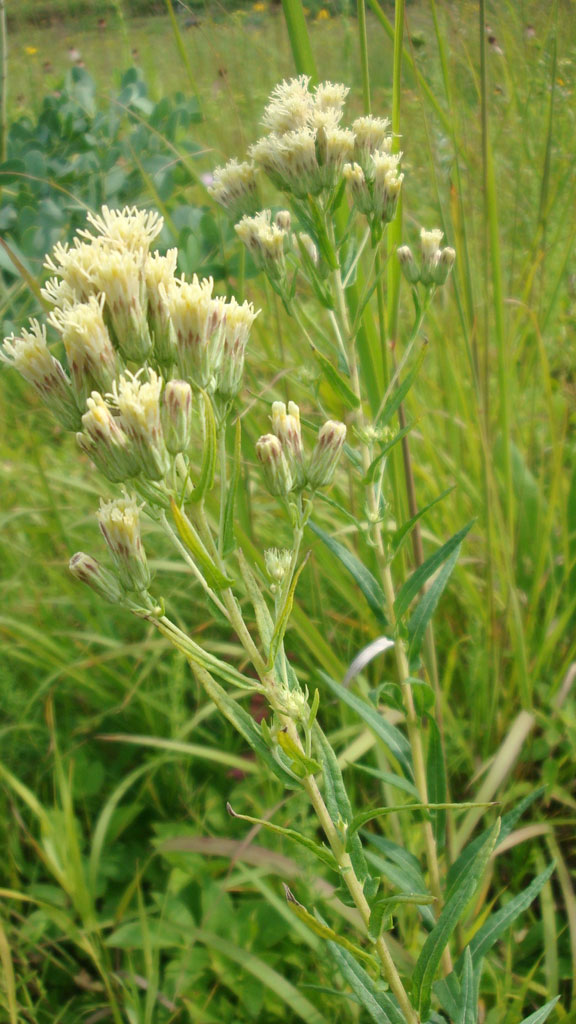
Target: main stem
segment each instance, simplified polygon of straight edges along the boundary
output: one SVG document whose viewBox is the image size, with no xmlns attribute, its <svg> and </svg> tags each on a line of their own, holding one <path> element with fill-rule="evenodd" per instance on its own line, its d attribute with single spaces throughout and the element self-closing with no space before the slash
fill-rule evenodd
<svg viewBox="0 0 576 1024">
<path fill-rule="evenodd" d="M 394 607 L 395 595 L 391 571 L 386 554 L 379 521 L 380 517 L 375 489 L 369 484 L 367 488 L 367 501 L 372 542 L 376 555 L 385 595 L 388 621 L 395 636 L 395 656 L 405 712 L 408 736 L 412 752 L 415 782 L 421 803 L 426 805 L 429 801 L 423 745 L 410 682 L 410 670 L 404 646 L 397 633 L 397 624 Z M 442 898 L 439 865 L 435 838 L 431 821 L 424 821 L 425 844 L 431 891 L 440 906 Z M 360 436 L 365 436 L 365 421 L 362 404 L 362 397 L 354 342 L 351 338 L 349 360 L 351 385 L 360 402 L 356 416 L 356 420 Z M 344 334 L 350 338 L 350 324 L 341 274 L 339 269 L 332 275 L 338 310 Z M 363 471 L 366 476 L 370 463 L 370 453 L 367 443 L 362 443 Z"/>
</svg>

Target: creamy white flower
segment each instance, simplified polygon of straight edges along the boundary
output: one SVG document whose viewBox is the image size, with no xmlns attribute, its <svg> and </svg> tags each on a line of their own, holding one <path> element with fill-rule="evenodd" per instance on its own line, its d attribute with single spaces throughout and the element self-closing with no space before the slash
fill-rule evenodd
<svg viewBox="0 0 576 1024">
<path fill-rule="evenodd" d="M 169 468 L 170 462 L 163 435 L 160 410 L 160 396 L 163 384 L 163 379 L 152 370 L 147 371 L 148 379 L 144 380 L 140 378 L 141 370 L 135 375 L 127 372 L 114 382 L 110 399 L 120 412 L 121 424 L 131 442 L 144 474 L 151 480 L 162 479 Z"/>
<path fill-rule="evenodd" d="M 122 586 L 128 590 L 147 590 L 150 583 L 150 574 L 141 539 L 140 524 L 140 509 L 144 506 L 139 506 L 134 496 L 125 493 L 122 498 L 106 502 L 102 500 L 97 515 L 100 528 L 115 563 Z"/>
<path fill-rule="evenodd" d="M 86 218 L 96 231 L 96 237 L 100 237 L 122 249 L 126 248 L 133 251 L 148 250 L 151 243 L 161 231 L 163 226 L 163 219 L 157 211 L 149 211 L 141 210 L 136 207 L 125 207 L 121 210 L 112 210 L 104 204 L 100 214 L 88 213 Z M 87 229 L 80 229 L 77 234 L 93 242 L 95 236 Z"/>
<path fill-rule="evenodd" d="M 245 162 L 241 163 L 233 159 L 224 166 L 216 168 L 213 173 L 213 182 L 208 188 L 208 193 L 222 206 L 227 210 L 235 221 L 245 214 L 252 214 L 257 209 L 257 192 L 256 169 L 254 162 Z"/>
<path fill-rule="evenodd" d="M 189 378 L 202 388 L 210 387 L 220 362 L 222 347 L 222 330 L 226 311 L 224 298 L 212 296 L 213 282 L 211 278 L 200 281 L 195 274 L 191 283 L 182 279 L 173 280 L 166 289 L 162 285 L 160 289 L 165 298 L 175 332 L 177 344 L 177 355 L 180 371 L 184 379 Z"/>
<path fill-rule="evenodd" d="M 62 365 L 50 352 L 47 345 L 46 328 L 35 319 L 30 319 L 30 330 L 23 329 L 20 336 L 11 335 L 5 339 L 0 349 L 0 359 L 5 363 L 12 366 L 32 385 L 66 429 L 77 429 L 80 422 L 80 413 L 72 389 L 71 384 Z"/>
<path fill-rule="evenodd" d="M 72 305 L 54 309 L 48 316 L 48 320 L 61 334 L 76 392 L 82 406 L 93 389 L 108 390 L 119 369 L 118 360 L 103 317 L 103 307 L 105 298 L 102 293 L 99 297 L 90 296 L 87 302 Z"/>
</svg>

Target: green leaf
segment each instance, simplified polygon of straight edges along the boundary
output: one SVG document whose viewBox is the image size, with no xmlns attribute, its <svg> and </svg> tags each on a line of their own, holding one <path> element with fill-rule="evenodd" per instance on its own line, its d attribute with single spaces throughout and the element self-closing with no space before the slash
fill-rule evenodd
<svg viewBox="0 0 576 1024">
<path fill-rule="evenodd" d="M 479 974 L 475 974 L 470 948 L 467 947 L 463 956 L 464 961 L 460 981 L 460 992 L 454 1024 L 477 1024 Z"/>
<path fill-rule="evenodd" d="M 385 918 L 390 918 L 396 906 L 404 904 L 410 904 L 419 906 L 435 903 L 434 897 L 428 893 L 414 893 L 399 893 L 393 896 L 374 900 L 371 906 L 371 913 L 369 923 L 368 932 L 373 941 L 377 941 L 382 931 Z"/>
<path fill-rule="evenodd" d="M 273 755 L 264 741 L 260 729 L 252 717 L 219 685 L 205 669 L 192 663 L 192 667 L 197 677 L 208 695 L 222 714 L 228 720 L 275 775 L 284 785 L 294 788 L 295 780 L 282 766 Z"/>
<path fill-rule="evenodd" d="M 372 462 L 369 467 L 363 481 L 364 484 L 369 484 L 373 482 L 380 463 L 393 447 L 403 439 L 413 428 L 413 423 L 410 423 L 399 431 L 390 441 L 386 443 Z"/>
<path fill-rule="evenodd" d="M 171 510 L 176 527 L 183 543 L 202 572 L 209 586 L 217 591 L 227 588 L 233 584 L 234 580 L 224 575 L 216 565 L 199 538 L 189 519 L 171 497 Z"/>
<path fill-rule="evenodd" d="M 372 955 L 339 934 L 323 922 L 315 917 L 301 904 L 295 898 L 288 886 L 284 882 L 284 888 L 287 902 L 290 909 L 312 932 L 343 947 L 356 957 L 363 960 L 372 966 L 377 968 L 377 962 Z"/>
<path fill-rule="evenodd" d="M 191 501 L 197 503 L 203 499 L 208 491 L 213 487 L 217 455 L 217 429 L 211 399 L 202 389 L 203 421 L 203 431 L 204 445 L 202 466 L 200 476 L 191 496 Z"/>
<path fill-rule="evenodd" d="M 388 805 L 383 807 L 373 808 L 355 815 L 349 825 L 348 832 L 348 836 L 351 836 L 361 828 L 369 821 L 393 813 L 398 813 L 410 811 L 459 810 L 465 810 L 474 807 L 489 807 L 493 804 L 461 803 L 433 803 L 407 803 L 399 805 Z"/>
<path fill-rule="evenodd" d="M 480 885 L 484 872 L 497 840 L 500 829 L 500 819 L 493 827 L 471 863 L 461 877 L 457 885 L 450 895 L 432 931 L 428 937 L 419 956 L 413 975 L 413 996 L 418 1011 L 425 1019 L 430 1007 L 430 996 L 433 982 L 445 947 L 460 918 Z"/>
<path fill-rule="evenodd" d="M 414 366 L 399 385 L 394 387 L 394 389 L 377 418 L 376 425 L 378 429 L 387 425 L 407 394 L 415 380 L 418 374 L 426 352 L 428 343 L 424 342 L 416 358 Z"/>
<path fill-rule="evenodd" d="M 395 610 L 397 618 L 402 618 L 413 600 L 426 582 L 461 543 L 472 527 L 474 520 L 472 520 L 415 570 L 398 592 L 395 603 Z"/>
<path fill-rule="evenodd" d="M 271 671 L 281 647 L 292 610 L 295 590 L 300 576 L 309 558 L 308 552 L 294 575 L 283 606 L 280 610 L 275 624 L 268 654 L 268 660 L 267 671 Z"/>
<path fill-rule="evenodd" d="M 542 1024 L 547 1018 L 558 1001 L 560 997 L 558 996 L 548 1002 L 543 1006 L 528 1017 L 524 1018 L 521 1024 Z"/>
<path fill-rule="evenodd" d="M 402 790 L 418 800 L 419 796 L 418 792 L 415 786 L 406 779 L 393 773 L 379 770 L 363 764 L 359 762 L 355 762 L 349 766 L 351 769 L 360 771 L 379 779 L 389 786 Z"/>
<path fill-rule="evenodd" d="M 405 1018 L 393 998 L 385 992 L 377 988 L 374 982 L 364 969 L 355 960 L 351 955 L 332 942 L 328 942 L 328 950 L 360 1003 L 376 1024 L 405 1024 Z"/>
<path fill-rule="evenodd" d="M 223 521 L 221 543 L 222 557 L 227 558 L 236 547 L 236 542 L 234 530 L 234 522 L 235 504 L 242 463 L 241 444 L 241 422 L 239 418 L 236 423 L 234 446 L 234 455 L 232 465 L 232 470 L 228 484 Z"/>
<path fill-rule="evenodd" d="M 310 520 L 309 525 L 311 529 L 323 542 L 326 546 L 338 559 L 352 576 L 363 594 L 370 608 L 381 623 L 385 622 L 384 612 L 385 602 L 385 596 L 380 585 L 372 574 L 354 554 Z"/>
<path fill-rule="evenodd" d="M 308 850 L 323 863 L 334 871 L 339 872 L 338 864 L 330 850 L 326 847 L 307 837 L 294 829 L 281 826 L 269 821 L 238 813 L 227 803 L 227 810 L 231 817 L 243 820 L 249 823 L 258 825 L 269 831 L 289 839 Z"/>
<path fill-rule="evenodd" d="M 511 925 L 516 918 L 527 909 L 539 893 L 554 871 L 555 866 L 553 862 L 529 884 L 524 891 L 511 900 L 502 908 L 490 916 L 476 933 L 470 943 L 469 947 L 475 966 L 479 963 L 500 937 Z"/>
<path fill-rule="evenodd" d="M 349 824 L 353 817 L 350 801 L 348 796 L 339 764 L 333 748 L 317 724 L 314 727 L 314 736 L 317 742 L 319 756 L 321 757 L 324 776 L 324 786 L 326 803 L 331 818 L 336 826 L 341 822 Z M 369 877 L 368 868 L 359 836 L 355 834 L 348 845 L 348 851 L 356 874 L 362 883 Z"/>
<path fill-rule="evenodd" d="M 364 832 L 363 837 L 366 849 L 366 857 L 370 865 L 375 867 L 378 873 L 383 876 L 394 886 L 403 892 L 427 892 L 426 883 L 419 863 L 416 857 L 400 846 L 384 837 Z M 431 929 L 435 923 L 435 918 L 426 900 L 425 904 L 418 904 L 418 909 L 427 926 Z M 373 851 L 378 849 L 379 853 Z"/>
<path fill-rule="evenodd" d="M 306 756 L 303 751 L 299 748 L 295 741 L 288 733 L 281 731 L 277 737 L 278 744 L 289 759 L 291 763 L 291 768 L 300 778 L 319 773 L 322 769 L 322 765 L 314 759 Z"/>
<path fill-rule="evenodd" d="M 441 805 L 446 799 L 447 788 L 444 756 L 441 735 L 437 723 L 433 718 L 428 718 L 429 739 L 427 761 L 427 791 L 430 801 Z M 432 819 L 434 832 L 437 843 L 441 849 L 445 843 L 446 821 L 445 811 L 437 810 L 432 812 Z"/>
<path fill-rule="evenodd" d="M 454 490 L 454 486 L 452 486 L 430 502 L 405 523 L 392 536 L 392 549 L 391 560 L 395 558 L 417 522 L 435 505 Z"/>
<path fill-rule="evenodd" d="M 408 652 L 409 662 L 413 663 L 420 653 L 427 626 L 438 604 L 440 598 L 454 569 L 460 553 L 461 545 L 458 545 L 441 568 L 430 587 L 424 594 L 415 609 L 407 625 L 409 639 Z"/>
<path fill-rule="evenodd" d="M 461 876 L 467 868 L 470 862 L 476 855 L 490 833 L 492 829 L 487 829 L 471 841 L 465 848 L 449 870 L 447 877 L 447 887 L 448 895 L 458 883 Z M 501 827 L 497 843 L 497 847 L 510 835 L 517 823 L 528 807 L 543 795 L 546 787 L 540 787 L 519 802 L 515 808 L 503 815 L 501 822 Z"/>
<path fill-rule="evenodd" d="M 360 405 L 360 400 L 346 380 L 341 376 L 328 358 L 320 351 L 315 346 L 311 346 L 313 354 L 324 376 L 332 389 L 349 409 L 357 409 Z"/>
<path fill-rule="evenodd" d="M 336 682 L 321 670 L 319 674 L 323 681 L 336 696 L 345 703 L 359 715 L 384 744 L 401 767 L 407 777 L 413 780 L 413 774 L 410 744 L 402 732 L 394 726 L 389 723 L 372 707 L 363 700 Z"/>
</svg>

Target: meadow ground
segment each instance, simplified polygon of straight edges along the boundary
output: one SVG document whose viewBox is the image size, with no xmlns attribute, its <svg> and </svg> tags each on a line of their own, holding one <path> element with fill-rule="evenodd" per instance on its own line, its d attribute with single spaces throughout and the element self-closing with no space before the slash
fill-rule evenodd
<svg viewBox="0 0 576 1024">
<path fill-rule="evenodd" d="M 488 4 L 482 68 L 477 4 L 408 4 L 400 116 L 405 180 L 403 240 L 415 244 L 419 226 L 441 226 L 457 253 L 455 272 L 425 322 L 428 350 L 420 377 L 406 400 L 418 505 L 422 507 L 453 487 L 422 522 L 426 555 L 473 519 L 474 525 L 434 621 L 440 696 L 452 799 L 498 800 L 505 811 L 544 785 L 529 813 L 530 833 L 517 833 L 477 899 L 476 923 L 503 887 L 514 896 L 553 858 L 557 872 L 514 931 L 501 940 L 485 973 L 483 1008 L 487 1024 L 513 1024 L 560 991 L 553 1023 L 573 1020 L 576 935 L 573 754 L 576 730 L 572 685 L 576 650 L 576 471 L 574 461 L 575 202 L 574 119 L 576 13 L 570 4 Z M 308 1004 L 294 1008 L 294 985 L 332 1021 L 365 1020 L 354 1001 L 333 996 L 343 984 L 330 968 L 318 967 L 322 941 L 288 913 L 278 887 L 288 871 L 313 901 L 327 884 L 291 845 L 274 837 L 248 855 L 225 812 L 225 801 L 262 818 L 286 796 L 246 754 L 243 743 L 215 714 L 190 677 L 185 661 L 141 622 L 81 592 L 65 568 L 72 551 L 99 545 L 93 516 L 102 485 L 15 374 L 0 374 L 0 591 L 2 794 L 3 901 L 0 933 L 5 1019 L 39 1024 L 104 1019 L 111 988 L 122 993 L 119 1021 L 317 1020 Z M 213 273 L 221 290 L 231 291 L 243 281 L 233 234 L 205 191 L 206 174 L 258 138 L 261 111 L 272 86 L 295 71 L 282 11 L 256 4 L 240 11 L 181 10 L 177 17 L 129 18 L 122 7 L 44 22 L 11 23 L 8 41 L 8 126 L 8 162 L 1 167 L 3 238 L 27 269 L 40 274 L 39 235 L 52 244 L 79 223 L 77 206 L 120 200 L 160 206 L 167 220 L 163 244 L 179 244 L 186 272 Z M 336 678 L 380 628 L 351 577 L 317 539 L 309 539 L 314 556 L 298 590 L 289 651 L 312 690 L 318 663 Z M 248 362 L 246 454 L 267 422 L 266 384 L 276 380 L 275 397 L 296 397 L 305 410 L 334 398 L 310 368 L 301 333 L 255 273 L 244 280 L 244 293 L 262 308 Z M 308 25 L 320 77 L 351 84 L 350 111 L 362 113 L 362 79 L 356 19 L 314 15 Z M 238 659 L 237 638 L 208 612 L 186 574 L 161 547 L 153 569 L 167 573 L 167 596 L 219 656 Z M 329 732 L 343 761 L 381 770 L 386 764 L 360 720 L 326 696 Z M 394 44 L 381 18 L 368 12 L 368 45 L 372 110 L 390 115 Z M 39 308 L 25 280 L 4 251 L 1 303 L 6 333 Z M 247 499 L 238 511 L 249 551 L 279 543 L 276 521 Z M 386 784 L 351 769 L 346 775 L 357 807 L 387 801 Z M 390 488 L 407 518 L 401 456 L 396 448 L 390 460 Z M 404 815 L 397 815 L 386 835 L 422 854 Z M 354 530 L 328 505 L 322 523 L 354 547 Z M 281 807 L 284 824 L 306 822 L 306 804 L 293 794 Z M 401 352 L 411 320 L 408 289 L 401 292 L 397 350 Z M 361 499 L 341 480 L 331 496 L 362 514 Z M 41 162 L 66 134 L 66 168 Z M 399 915 L 410 960 L 417 933 L 408 911 Z M 366 692 L 386 680 L 378 661 L 366 673 Z M 396 567 L 400 580 L 413 563 L 407 544 Z M 41 117 L 45 96 L 58 112 L 58 126 Z M 107 826 L 95 837 L 95 825 L 104 806 Z M 476 821 L 462 815 L 457 828 L 467 833 Z M 192 957 L 185 935 L 195 934 Z"/>
</svg>

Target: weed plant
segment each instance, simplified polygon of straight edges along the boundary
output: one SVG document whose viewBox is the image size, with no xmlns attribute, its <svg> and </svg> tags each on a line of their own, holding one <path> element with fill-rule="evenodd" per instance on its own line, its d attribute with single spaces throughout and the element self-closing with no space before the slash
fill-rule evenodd
<svg viewBox="0 0 576 1024">
<path fill-rule="evenodd" d="M 343 997 L 342 974 L 327 960 L 315 980 L 318 988 L 307 993 L 301 982 L 314 983 L 308 951 L 322 948 L 327 936 L 295 903 L 284 904 L 278 891 L 262 872 L 277 871 L 308 911 L 317 906 L 340 936 L 347 935 L 367 952 L 371 947 L 351 930 L 358 925 L 345 901 L 325 903 L 329 876 L 314 870 L 309 850 L 294 859 L 293 836 L 269 838 L 272 849 L 236 840 L 238 824 L 225 823 L 224 803 L 232 795 L 231 805 L 263 820 L 281 798 L 282 789 L 245 756 L 245 745 L 217 725 L 211 706 L 200 699 L 196 708 L 189 708 L 189 686 L 184 658 L 168 659 L 165 645 L 142 631 L 142 623 L 132 624 L 122 609 L 114 609 L 114 623 L 98 601 L 86 605 L 91 628 L 78 624 L 53 639 L 53 618 L 43 631 L 28 624 L 52 612 L 28 597 L 29 616 L 4 616 L 3 628 L 11 643 L 10 664 L 17 682 L 21 675 L 15 655 L 19 651 L 24 664 L 31 664 L 41 683 L 34 692 L 36 701 L 57 684 L 62 696 L 56 698 L 58 730 L 67 736 L 65 754 L 59 753 L 52 697 L 45 705 L 56 754 L 54 788 L 38 778 L 29 757 L 31 741 L 21 745 L 21 769 L 7 776 L 15 810 L 26 804 L 33 845 L 27 850 L 26 832 L 9 836 L 11 909 L 18 890 L 38 902 L 28 922 L 17 916 L 6 920 L 7 933 L 13 941 L 17 983 L 10 987 L 9 959 L 5 955 L 7 1012 L 20 1012 L 21 1006 L 32 1019 L 54 1019 L 38 984 L 47 985 L 51 1001 L 58 990 L 71 994 L 71 978 L 82 964 L 86 970 L 84 995 L 71 996 L 70 1013 L 98 1012 L 98 1006 L 118 1004 L 120 1011 L 138 1019 L 207 1019 L 277 1018 L 316 1019 L 323 1013 L 342 1020 L 364 1019 L 358 1005 Z M 499 237 L 491 236 L 491 249 L 470 243 L 482 235 L 482 217 L 459 215 L 458 206 L 477 182 L 473 158 L 478 140 L 472 130 L 468 138 L 453 132 L 456 163 L 450 162 L 451 174 L 460 174 L 460 190 L 448 204 L 438 147 L 431 133 L 431 167 L 441 167 L 437 177 L 439 208 L 445 207 L 443 225 L 458 251 L 454 276 L 428 309 L 425 330 L 429 340 L 419 375 L 410 376 L 420 347 L 416 341 L 406 361 L 402 362 L 411 333 L 407 284 L 401 297 L 397 330 L 389 313 L 396 265 L 393 254 L 381 246 L 382 272 L 378 273 L 369 238 L 353 270 L 361 275 L 354 286 L 369 292 L 371 278 L 382 282 L 391 274 L 384 325 L 388 344 L 382 345 L 377 286 L 367 305 L 363 323 L 369 341 L 359 337 L 358 356 L 386 359 L 388 379 L 396 396 L 409 379 L 401 398 L 405 419 L 386 439 L 370 438 L 370 444 L 381 446 L 397 440 L 380 462 L 387 505 L 382 523 L 389 544 L 410 516 L 410 495 L 406 488 L 406 462 L 400 455 L 404 438 L 410 438 L 409 464 L 415 477 L 419 512 L 455 480 L 457 488 L 420 518 L 424 556 L 436 555 L 448 537 L 473 516 L 478 517 L 465 542 L 464 560 L 454 569 L 459 586 L 443 596 L 436 622 L 440 692 L 440 730 L 445 736 L 452 800 L 464 795 L 467 778 L 487 756 L 498 750 L 472 803 L 484 803 L 498 795 L 509 809 L 524 810 L 542 776 L 549 786 L 547 798 L 557 817 L 533 828 L 533 834 L 542 835 L 542 853 L 531 846 L 532 864 L 527 864 L 520 828 L 511 832 L 512 851 L 490 863 L 494 889 L 486 878 L 452 946 L 458 952 L 484 923 L 486 893 L 493 897 L 506 879 L 512 902 L 508 916 L 536 894 L 536 885 L 519 904 L 513 900 L 544 866 L 550 852 L 557 862 L 556 882 L 544 884 L 534 922 L 518 949 L 500 938 L 483 976 L 483 1005 L 490 1020 L 518 1021 L 522 1016 L 518 1002 L 526 1003 L 526 1013 L 554 996 L 560 978 L 570 979 L 570 947 L 553 900 L 561 900 L 570 923 L 573 900 L 561 808 L 570 808 L 571 762 L 566 728 L 571 729 L 568 668 L 573 657 L 570 626 L 573 615 L 572 566 L 569 513 L 569 449 L 559 444 L 567 430 L 565 394 L 570 364 L 557 342 L 569 319 L 569 297 L 563 286 L 572 225 L 560 216 L 574 185 L 569 173 L 556 183 L 544 205 L 546 233 L 553 229 L 545 274 L 537 288 L 538 248 L 535 257 L 502 261 L 509 278 L 509 295 L 524 287 L 526 317 L 505 324 L 509 345 L 526 356 L 526 364 L 505 364 L 506 387 L 517 396 L 530 386 L 531 407 L 510 399 L 512 510 L 507 512 L 506 463 L 501 451 L 502 422 L 499 403 L 506 394 L 495 387 L 489 368 L 497 358 L 490 332 L 498 280 L 483 277 L 486 253 L 497 265 Z M 404 803 L 404 792 L 391 789 L 398 765 L 356 716 L 359 709 L 400 728 L 402 720 L 391 650 L 364 664 L 353 689 L 339 690 L 339 705 L 331 705 L 318 666 L 334 680 L 342 680 L 357 653 L 378 636 L 390 639 L 389 623 L 382 624 L 382 602 L 365 572 L 378 584 L 380 572 L 374 546 L 364 540 L 370 521 L 359 495 L 358 469 L 351 461 L 346 475 L 340 470 L 325 500 L 316 498 L 313 518 L 317 539 L 305 541 L 314 551 L 302 574 L 294 598 L 290 631 L 284 636 L 289 662 L 313 695 L 316 685 L 322 694 L 321 716 L 342 764 L 359 764 L 358 772 L 345 772 L 346 785 L 355 808 Z M 296 390 L 301 409 L 306 411 L 304 431 L 312 439 L 318 410 L 348 422 L 347 459 L 362 448 L 362 435 L 350 432 L 358 413 L 349 407 L 352 372 L 332 345 L 332 321 L 323 288 L 336 289 L 334 268 L 323 278 L 329 248 L 322 252 L 322 231 L 299 206 L 292 213 L 289 236 L 297 244 L 286 256 L 299 267 L 294 297 L 274 278 L 270 285 L 272 305 L 265 306 L 253 328 L 275 381 L 269 391 L 257 361 L 248 360 L 248 395 L 259 400 L 243 418 L 243 485 L 237 491 L 236 536 L 263 583 L 262 549 L 271 544 L 290 543 L 289 519 L 283 521 L 264 515 L 261 487 L 253 452 L 258 429 L 266 429 L 267 409 L 273 400 L 288 402 Z M 62 507 L 62 440 L 55 434 L 58 450 L 50 453 L 32 439 L 32 430 L 27 440 L 29 471 L 39 480 L 44 507 L 19 517 L 19 550 L 5 546 L 12 590 L 33 550 L 46 571 L 45 583 L 64 609 L 79 599 L 58 566 L 87 532 L 86 490 L 95 500 L 101 489 L 87 466 L 66 474 L 66 504 Z M 214 610 L 198 612 L 198 590 L 178 566 L 157 529 L 152 530 L 156 579 L 166 583 L 167 604 L 178 608 L 181 622 L 195 622 L 194 636 L 211 655 L 246 670 L 236 636 Z M 370 834 L 364 837 L 371 874 L 381 875 L 397 890 L 424 892 L 413 876 L 408 884 L 398 873 L 399 848 L 406 846 L 418 857 L 411 868 L 423 872 L 426 822 L 399 810 L 369 826 Z M 384 932 L 401 976 L 410 977 L 414 969 L 409 957 L 418 954 L 436 906 L 422 904 L 420 921 L 410 905 L 395 905 L 393 932 Z M 515 240 L 540 246 L 541 234 L 530 235 L 535 216 L 527 200 L 539 189 L 546 194 L 544 175 L 536 188 L 528 177 L 526 209 L 519 201 L 521 182 L 498 175 L 499 222 L 508 225 L 507 184 L 516 188 Z M 255 293 L 257 266 L 248 258 L 244 276 L 232 233 L 222 220 L 223 266 L 229 267 L 239 299 Z M 363 237 L 360 214 L 353 229 L 335 219 L 334 232 L 344 278 L 349 271 Z M 312 838 L 307 802 L 296 791 L 273 818 Z M 448 814 L 450 842 L 463 845 L 478 823 L 482 808 Z M 414 693 L 425 695 L 417 706 L 419 724 L 428 723 L 422 737 L 430 764 L 435 764 L 432 717 L 427 688 L 413 683 Z M 407 176 L 407 212 L 420 212 L 420 203 L 411 198 L 413 174 L 432 211 L 429 170 L 424 176 L 415 165 Z M 393 572 L 402 580 L 422 559 L 415 544 L 410 555 L 411 534 L 401 549 Z M 107 748 L 118 752 L 112 756 L 93 756 L 104 742 L 85 742 L 114 718 L 121 723 L 122 739 L 109 728 Z M 512 31 L 499 23 L 495 31 L 499 47 L 509 54 L 522 48 Z M 205 856 L 228 856 L 233 849 L 239 858 L 225 882 L 216 861 L 212 870 Z M 156 849 L 154 860 L 135 871 L 117 862 L 120 848 L 134 866 L 150 848 Z M 555 87 L 539 109 L 562 125 L 563 109 L 554 107 Z M 440 81 L 432 76 L 431 121 L 441 114 Z M 361 958 L 355 969 L 356 999 L 369 999 L 357 989 L 365 965 L 372 982 L 376 976 L 369 962 Z M 433 647 L 423 648 L 424 679 L 434 684 Z M 373 375 L 359 369 L 367 386 L 361 413 L 368 419 L 372 414 L 369 390 Z M 458 540 L 448 552 L 433 586 L 446 580 Z M 317 269 L 312 247 L 301 249 L 298 236 L 304 229 L 312 238 L 320 256 Z M 220 529 L 217 506 L 206 496 L 207 516 L 214 530 Z M 18 508 L 19 481 L 13 477 L 6 508 Z M 535 358 L 539 363 L 546 401 L 533 388 Z M 170 823 L 190 811 L 198 818 L 195 828 Z M 265 185 L 266 205 L 280 210 L 286 205 Z M 80 864 L 91 848 L 90 861 L 99 865 L 85 886 L 86 868 Z M 203 463 L 190 451 L 192 479 L 201 478 Z M 135 744 L 149 751 L 134 770 L 131 754 Z M 317 352 L 305 345 L 311 361 L 303 364 L 302 353 L 305 334 L 311 335 Z M 413 245 L 418 232 L 408 223 L 396 246 L 408 236 Z M 97 825 L 97 809 L 103 793 L 112 794 Z M 39 753 L 44 756 L 44 731 L 40 721 L 36 726 Z M 280 355 L 270 331 L 271 314 L 283 348 Z M 477 309 L 483 310 L 487 332 L 483 337 L 476 322 Z M 216 993 L 207 1005 L 208 979 L 217 979 Z M 402 121 L 402 147 L 409 151 L 410 134 Z M 231 437 L 227 451 L 227 471 L 235 464 Z M 358 950 L 333 950 L 334 957 L 358 956 Z M 462 323 L 469 323 L 465 344 L 457 345 Z M 524 595 L 531 584 L 534 604 L 529 614 Z M 247 602 L 242 601 L 250 630 L 256 626 Z M 12 713 L 24 723 L 29 713 L 25 705 Z M 41 422 L 39 410 L 28 412 L 37 431 Z M 534 339 L 547 323 L 548 329 L 541 345 L 534 345 Z M 502 142 L 493 146 L 496 166 L 502 158 Z M 232 783 L 225 771 L 243 774 L 243 780 Z M 465 320 L 463 309 L 465 294 L 473 296 Z M 262 712 L 255 699 L 248 705 L 254 717 Z M 445 66 L 444 86 L 451 97 L 450 74 Z M 194 967 L 189 952 L 191 932 L 195 936 Z M 156 838 L 150 846 L 150 827 L 156 816 Z M 440 784 L 432 769 L 425 785 Z M 304 321 L 296 331 L 292 325 L 295 312 Z M 48 957 L 42 952 L 45 941 L 56 951 Z M 375 309 L 374 326 L 370 335 L 369 309 Z M 486 92 L 486 108 L 499 101 Z M 194 758 L 194 770 L 188 770 L 184 757 Z M 528 333 L 528 323 L 539 325 L 536 335 Z M 344 702 L 354 694 L 357 703 L 353 709 Z M 26 777 L 28 788 L 21 787 L 15 775 Z M 426 889 L 432 875 L 418 876 Z M 427 79 L 416 77 L 416 84 L 425 90 Z M 96 908 L 97 926 L 90 918 L 90 907 Z M 556 142 L 557 160 L 562 161 L 561 143 Z M 554 135 L 548 135 L 550 152 L 554 153 Z M 347 289 L 346 303 L 354 301 L 354 293 Z M 438 812 L 431 812 L 433 827 L 437 827 Z M 385 995 L 377 989 L 375 999 L 385 1002 Z M 453 1004 L 447 1011 L 450 1020 L 456 1015 Z M 207 951 L 204 958 L 198 954 L 198 943 Z M 544 59 L 541 72 L 553 70 Z M 342 519 L 342 508 L 355 517 Z M 419 302 L 425 288 L 417 284 Z M 508 226 L 503 254 L 508 253 Z M 452 288 L 460 305 L 453 307 Z M 286 767 L 286 752 L 277 754 Z M 524 708 L 516 715 L 519 696 Z M 65 865 L 64 877 L 54 870 Z M 40 851 L 44 866 L 33 856 Z M 127 648 L 123 637 L 135 639 Z M 454 857 L 453 847 L 446 855 L 448 861 Z M 36 845 L 40 826 L 42 846 Z M 266 930 L 266 917 L 275 925 Z M 499 57 L 488 49 L 486 58 Z M 250 497 L 259 487 L 257 502 Z M 237 263 L 227 262 L 235 252 Z M 64 697 L 77 691 L 73 701 Z M 478 365 L 485 373 L 475 376 Z M 412 429 L 398 438 L 407 425 Z M 145 814 L 146 831 L 140 826 Z M 22 646 L 13 647 L 17 636 Z M 157 807 L 152 816 L 146 808 Z"/>
</svg>

